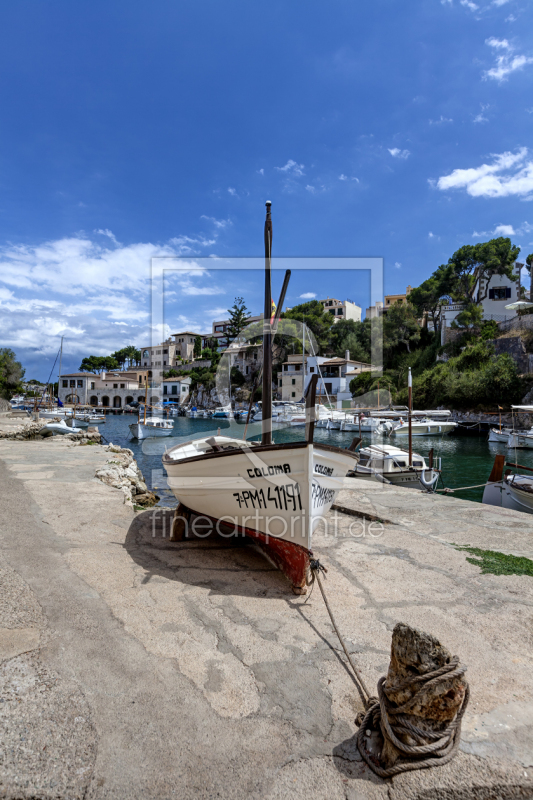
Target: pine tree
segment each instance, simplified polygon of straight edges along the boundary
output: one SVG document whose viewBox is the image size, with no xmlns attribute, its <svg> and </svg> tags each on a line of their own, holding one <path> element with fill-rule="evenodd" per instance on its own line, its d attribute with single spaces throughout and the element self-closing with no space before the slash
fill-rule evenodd
<svg viewBox="0 0 533 800">
<path fill-rule="evenodd" d="M 226 342 L 225 346 L 228 348 L 232 341 L 238 338 L 241 333 L 247 325 L 250 315 L 246 307 L 242 297 L 237 297 L 231 309 L 228 310 L 229 315 L 229 321 L 226 332 Z"/>
</svg>

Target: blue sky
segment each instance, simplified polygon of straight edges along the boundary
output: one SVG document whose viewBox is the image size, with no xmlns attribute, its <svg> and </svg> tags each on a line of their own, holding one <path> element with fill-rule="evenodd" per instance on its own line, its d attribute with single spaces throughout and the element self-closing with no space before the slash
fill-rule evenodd
<svg viewBox="0 0 533 800">
<path fill-rule="evenodd" d="M 76 369 L 83 354 L 109 352 L 126 344 L 146 342 L 149 319 L 149 269 L 151 256 L 168 255 L 236 257 L 261 255 L 265 199 L 273 201 L 274 253 L 281 256 L 383 256 L 387 294 L 421 282 L 460 245 L 508 232 L 524 256 L 533 251 L 533 63 L 532 8 L 530 0 L 376 0 L 372 3 L 332 0 L 328 3 L 170 2 L 16 2 L 0 8 L 0 345 L 14 348 L 31 377 L 47 378 L 63 332 L 66 369 Z M 229 275 L 225 281 L 191 276 L 173 295 L 177 327 L 207 330 L 214 312 L 225 309 L 257 279 Z M 329 271 L 293 281 L 286 302 L 295 305 L 302 294 L 349 297 L 365 308 L 369 301 L 369 281 L 361 272 L 341 279 Z M 248 306 L 255 312 L 257 299 L 249 288 Z"/>
</svg>

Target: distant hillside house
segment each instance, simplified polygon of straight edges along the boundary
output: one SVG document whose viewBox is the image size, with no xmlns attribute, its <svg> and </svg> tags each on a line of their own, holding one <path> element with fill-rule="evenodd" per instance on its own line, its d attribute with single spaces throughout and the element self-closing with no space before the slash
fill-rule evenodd
<svg viewBox="0 0 533 800">
<path fill-rule="evenodd" d="M 495 274 L 488 279 L 482 279 L 475 287 L 473 297 L 482 307 L 484 320 L 493 320 L 501 322 L 516 316 L 516 311 L 505 309 L 505 306 L 519 300 L 521 293 L 521 271 L 523 264 L 516 261 L 513 272 L 516 276 L 516 281 L 512 281 L 504 275 Z M 441 343 L 445 344 L 450 335 L 445 332 L 450 329 L 453 321 L 464 308 L 464 304 L 458 303 L 452 303 L 441 306 Z"/>
<path fill-rule="evenodd" d="M 349 299 L 342 301 L 328 297 L 324 300 L 321 300 L 325 312 L 330 313 L 334 318 L 334 322 L 337 322 L 342 319 L 349 320 L 361 321 L 362 310 L 360 306 L 359 306 Z"/>
<path fill-rule="evenodd" d="M 351 395 L 349 385 L 351 380 L 362 372 L 367 372 L 376 368 L 371 365 L 351 358 L 348 350 L 343 358 L 331 358 L 296 355 L 289 355 L 287 361 L 282 364 L 282 371 L 278 375 L 278 390 L 281 394 L 281 400 L 297 402 L 301 400 L 313 374 L 318 374 L 317 394 L 321 400 L 335 402 L 342 408 L 342 401 L 351 401 Z"/>
</svg>

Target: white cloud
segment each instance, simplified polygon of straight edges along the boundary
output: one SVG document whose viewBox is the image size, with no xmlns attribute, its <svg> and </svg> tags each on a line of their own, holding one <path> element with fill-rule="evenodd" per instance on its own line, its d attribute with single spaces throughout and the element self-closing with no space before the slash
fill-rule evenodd
<svg viewBox="0 0 533 800">
<path fill-rule="evenodd" d="M 401 150 L 398 148 L 393 148 L 388 150 L 392 157 L 403 159 L 407 159 L 410 155 L 410 151 L 406 150 Z"/>
<path fill-rule="evenodd" d="M 526 160 L 528 149 L 524 146 L 516 153 L 507 152 L 492 155 L 493 160 L 492 164 L 483 164 L 479 167 L 466 169 L 456 169 L 448 175 L 440 177 L 436 185 L 442 191 L 453 189 L 465 189 L 472 197 L 488 197 L 525 196 L 533 191 L 533 160 Z"/>
<path fill-rule="evenodd" d="M 164 284 L 168 289 L 168 310 L 174 323 L 184 305 L 182 297 L 220 294 L 206 269 L 200 268 L 190 255 L 217 241 L 200 237 L 178 236 L 164 244 L 138 243 L 118 246 L 112 233 L 103 228 L 93 239 L 79 235 L 32 245 L 8 245 L 0 248 L 0 326 L 3 346 L 12 347 L 29 370 L 45 378 L 52 365 L 46 359 L 54 358 L 59 345 L 58 336 L 65 335 L 64 368 L 77 369 L 81 355 L 102 355 L 129 344 L 141 345 L 150 339 L 150 312 L 151 260 L 155 257 L 167 257 L 171 267 L 173 257 L 184 256 L 188 258 L 185 270 L 170 273 Z M 179 324 L 190 327 L 195 324 L 196 304 L 188 303 L 194 318 L 183 318 Z"/>
<path fill-rule="evenodd" d="M 515 15 L 511 14 L 504 20 L 507 22 L 514 22 L 518 19 L 517 18 Z"/>
<path fill-rule="evenodd" d="M 402 266 L 401 262 L 395 262 L 394 266 L 396 269 L 400 269 Z"/>
<path fill-rule="evenodd" d="M 438 125 L 446 123 L 453 123 L 453 119 L 451 118 L 445 118 L 442 114 L 439 119 L 436 120 L 430 119 L 429 122 L 430 125 Z"/>
<path fill-rule="evenodd" d="M 498 6 L 502 6 L 508 3 L 511 0 L 493 0 L 493 5 Z"/>
<path fill-rule="evenodd" d="M 341 174 L 338 178 L 339 180 L 344 181 L 349 181 L 347 180 L 355 181 L 358 183 L 360 182 L 358 178 L 356 177 L 349 177 L 344 174 Z"/>
<path fill-rule="evenodd" d="M 481 112 L 474 118 L 473 122 L 476 123 L 484 123 L 489 121 L 487 117 L 485 117 Z"/>
<path fill-rule="evenodd" d="M 304 164 L 298 164 L 295 160 L 289 159 L 286 164 L 282 167 L 276 167 L 276 170 L 289 174 L 295 177 L 299 177 L 304 175 Z"/>
<path fill-rule="evenodd" d="M 434 235 L 431 231 L 428 233 L 428 237 L 430 238 L 434 238 L 435 237 L 435 233 Z"/>
<path fill-rule="evenodd" d="M 465 7 L 472 11 L 477 11 L 479 8 L 479 6 L 469 0 L 460 0 L 460 4 Z"/>
<path fill-rule="evenodd" d="M 263 176 L 264 174 L 264 168 L 262 168 L 257 171 L 258 173 L 259 174 Z"/>
<path fill-rule="evenodd" d="M 299 299 L 303 299 L 308 300 L 313 299 L 317 297 L 316 293 L 310 292 L 306 292 L 308 293 L 304 293 L 299 296 Z"/>
<path fill-rule="evenodd" d="M 493 232 L 494 236 L 502 236 L 507 237 L 516 235 L 515 231 L 512 225 L 507 225 L 501 224 L 495 227 Z"/>
<path fill-rule="evenodd" d="M 494 37 L 491 37 L 487 39 L 486 38 L 485 43 L 489 46 L 496 49 L 505 49 L 510 50 L 512 49 L 508 41 L 509 40 L 504 39 L 500 40 Z"/>
<path fill-rule="evenodd" d="M 216 218 L 204 215 L 201 215 L 201 219 L 205 219 L 213 224 L 215 228 L 219 229 L 223 229 L 232 224 L 231 220 L 227 219 L 218 220 Z"/>
<path fill-rule="evenodd" d="M 496 58 L 496 65 L 483 73 L 483 78 L 496 80 L 500 82 L 507 80 L 508 76 L 514 72 L 521 69 L 525 66 L 533 63 L 533 57 L 522 55 L 512 55 L 514 49 L 506 39 L 499 39 L 492 37 L 484 41 L 488 46 L 497 51 L 507 51 Z"/>
<path fill-rule="evenodd" d="M 227 192 L 232 196 L 237 196 L 237 194 L 236 189 L 232 187 L 228 187 Z"/>
<path fill-rule="evenodd" d="M 93 232 L 108 237 L 114 244 L 118 246 L 120 244 L 112 232 L 108 229 L 98 229 Z"/>
<path fill-rule="evenodd" d="M 519 227 L 507 224 L 499 224 L 491 231 L 479 231 L 481 232 L 474 231 L 472 235 L 475 238 L 489 238 L 502 236 L 507 237 L 513 236 L 518 237 L 528 234 L 533 230 L 533 225 L 527 222 L 523 222 Z"/>
</svg>

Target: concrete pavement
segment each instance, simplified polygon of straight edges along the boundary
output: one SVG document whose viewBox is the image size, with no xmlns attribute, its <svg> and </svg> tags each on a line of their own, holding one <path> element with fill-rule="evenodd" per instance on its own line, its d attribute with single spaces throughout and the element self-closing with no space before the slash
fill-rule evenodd
<svg viewBox="0 0 533 800">
<path fill-rule="evenodd" d="M 483 575 L 451 542 L 531 556 L 533 528 L 529 519 L 515 512 L 483 509 L 476 504 L 359 482 L 349 483 L 337 501 L 348 513 L 331 514 L 328 530 L 316 535 L 314 551 L 329 568 L 326 589 L 340 627 L 371 688 L 387 670 L 392 628 L 400 620 L 433 633 L 466 664 L 473 697 L 465 718 L 460 756 L 448 766 L 381 781 L 368 771 L 354 747 L 355 717 L 362 707 L 318 590 L 307 599 L 290 595 L 285 579 L 253 548 L 236 539 L 172 544 L 168 539 L 169 517 L 159 508 L 137 514 L 123 504 L 123 493 L 96 480 L 93 474 L 109 455 L 99 446 L 81 447 L 57 439 L 31 442 L 0 441 L 2 500 L 0 633 L 1 729 L 4 746 L 0 772 L 0 798 L 303 798 L 508 798 L 533 796 L 533 673 L 533 582 L 531 577 Z M 362 529 L 360 515 L 366 510 L 387 522 Z"/>
</svg>

